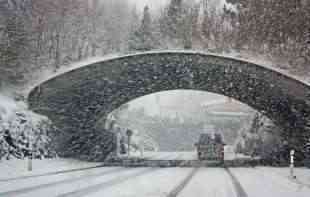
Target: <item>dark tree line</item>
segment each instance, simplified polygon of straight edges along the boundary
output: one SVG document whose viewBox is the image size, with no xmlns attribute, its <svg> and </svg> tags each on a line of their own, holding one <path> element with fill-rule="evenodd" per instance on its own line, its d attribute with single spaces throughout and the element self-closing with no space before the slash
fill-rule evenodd
<svg viewBox="0 0 310 197">
<path fill-rule="evenodd" d="M 309 37 L 310 29 L 310 2 L 306 0 L 291 0 L 287 1 L 275 0 L 262 0 L 258 1 L 254 0 L 226 0 L 237 7 L 237 12 L 232 12 L 229 10 L 224 11 L 233 19 L 234 32 L 235 30 L 237 33 L 235 47 L 238 49 L 246 48 L 261 53 L 268 53 L 273 54 L 279 57 L 284 57 L 284 56 L 292 58 L 290 63 L 294 64 L 305 65 L 309 63 L 310 57 Z M 301 61 L 294 62 L 295 57 Z"/>
</svg>

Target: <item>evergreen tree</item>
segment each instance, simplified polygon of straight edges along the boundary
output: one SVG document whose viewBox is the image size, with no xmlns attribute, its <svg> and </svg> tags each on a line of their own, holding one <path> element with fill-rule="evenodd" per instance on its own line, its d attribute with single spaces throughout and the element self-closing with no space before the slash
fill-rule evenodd
<svg viewBox="0 0 310 197">
<path fill-rule="evenodd" d="M 179 30 L 181 23 L 180 25 L 180 21 L 182 21 L 182 0 L 171 0 L 170 4 L 168 8 L 167 17 L 167 24 L 166 29 L 167 33 L 171 38 L 175 38 L 179 37 L 178 33 L 180 33 Z"/>
<path fill-rule="evenodd" d="M 185 12 L 182 4 L 182 0 L 171 0 L 171 2 L 170 3 L 161 17 L 160 23 L 160 27 L 162 35 L 167 39 L 167 41 L 177 45 L 183 44 L 184 34 L 183 29 L 184 31 Z"/>
<path fill-rule="evenodd" d="M 151 17 L 150 15 L 148 6 L 145 6 L 142 20 L 141 24 L 138 30 L 135 31 L 131 37 L 129 43 L 129 48 L 130 50 L 143 51 L 151 50 L 151 49 L 155 48 L 155 41 L 154 36 L 152 30 L 152 24 Z"/>
<path fill-rule="evenodd" d="M 1 5 L 4 7 L 0 7 L 0 11 L 3 12 L 1 17 L 3 17 L 3 23 L 1 28 L 2 32 L 0 47 L 0 72 L 2 73 L 0 77 L 0 81 L 4 81 L 9 82 L 22 80 L 23 78 L 22 72 L 27 69 L 23 66 L 28 63 L 30 63 L 26 61 L 29 60 L 30 40 L 30 36 L 28 31 L 26 30 L 27 24 L 22 11 L 16 8 L 17 10 Z M 4 77 L 4 79 L 1 78 Z"/>
<path fill-rule="evenodd" d="M 310 27 L 305 33 L 304 39 L 305 41 L 302 47 L 302 53 L 301 51 L 303 58 L 304 56 L 305 62 L 306 63 L 310 63 Z"/>
<path fill-rule="evenodd" d="M 207 13 L 204 13 L 203 17 L 202 28 L 201 27 L 202 31 L 202 35 L 204 39 L 204 40 L 208 41 L 206 40 L 210 40 L 211 36 L 211 28 L 209 26 L 209 17 Z M 206 43 L 207 48 L 208 47 L 208 43 Z"/>
<path fill-rule="evenodd" d="M 191 49 L 193 46 L 193 41 L 196 39 L 200 39 L 200 37 L 198 29 L 199 9 L 199 4 L 194 4 L 193 6 L 189 5 L 189 9 L 188 10 L 184 10 L 184 18 L 182 24 L 183 22 L 183 30 L 180 32 L 183 32 L 183 36 L 182 34 L 183 40 L 183 45 L 185 49 Z"/>
<path fill-rule="evenodd" d="M 192 9 L 191 19 L 192 25 L 192 33 L 193 39 L 198 40 L 202 39 L 201 38 L 199 29 L 199 17 L 200 9 L 200 5 L 197 3 Z"/>
<path fill-rule="evenodd" d="M 238 153 L 242 153 L 243 152 L 243 148 L 240 142 L 238 142 L 235 148 L 235 152 Z"/>
<path fill-rule="evenodd" d="M 201 33 L 203 38 L 204 39 L 206 48 L 208 48 L 208 40 L 210 40 L 211 36 L 211 31 L 209 15 L 208 6 L 208 0 L 204 0 L 203 9 L 203 17 L 201 29 Z"/>
</svg>

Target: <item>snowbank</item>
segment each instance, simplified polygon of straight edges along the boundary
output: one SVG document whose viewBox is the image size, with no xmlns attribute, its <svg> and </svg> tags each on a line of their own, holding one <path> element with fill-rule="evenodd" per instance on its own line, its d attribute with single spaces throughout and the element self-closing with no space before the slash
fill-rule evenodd
<svg viewBox="0 0 310 197">
<path fill-rule="evenodd" d="M 12 95 L 7 95 L 0 92 L 0 126 L 2 122 L 3 123 L 8 122 L 13 120 L 17 113 L 22 113 L 30 118 L 32 122 L 37 123 L 41 121 L 43 119 L 47 120 L 47 117 L 31 112 L 33 111 L 28 110 L 27 104 L 26 103 L 22 101 L 18 101 L 11 96 Z"/>
<path fill-rule="evenodd" d="M 52 141 L 47 132 L 52 130 L 53 129 L 51 121 L 47 118 L 43 116 L 36 114 L 31 111 L 27 109 L 27 105 L 22 101 L 18 101 L 15 99 L 0 92 L 0 161 L 5 158 L 6 159 L 10 159 L 13 157 L 22 158 L 30 154 L 30 148 L 34 151 L 35 156 L 51 156 L 56 154 L 50 146 L 52 145 Z"/>
<path fill-rule="evenodd" d="M 0 92 L 0 132 L 2 127 L 2 129 L 7 129 L 9 128 L 7 127 L 14 126 L 11 124 L 19 124 L 15 122 L 17 118 L 18 117 L 26 119 L 30 124 L 35 125 L 39 124 L 41 120 L 48 120 L 47 117 L 36 114 L 29 110 L 28 111 L 27 105 L 25 102 L 16 100 L 10 96 L 5 95 Z"/>
<path fill-rule="evenodd" d="M 14 116 L 17 111 L 26 110 L 26 106 L 25 104 L 21 102 L 17 102 L 13 100 L 13 99 L 8 96 L 6 96 L 0 93 L 0 121 L 1 121 L 5 122 L 10 120 Z"/>
</svg>

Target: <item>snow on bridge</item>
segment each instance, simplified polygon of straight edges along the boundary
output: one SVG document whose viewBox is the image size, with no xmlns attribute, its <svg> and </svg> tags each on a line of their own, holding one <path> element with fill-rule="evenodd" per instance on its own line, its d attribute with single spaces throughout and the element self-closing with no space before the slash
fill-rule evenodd
<svg viewBox="0 0 310 197">
<path fill-rule="evenodd" d="M 101 155 L 106 155 L 114 149 L 113 140 L 113 135 L 107 131 L 102 133 L 102 126 L 109 113 L 123 104 L 138 97 L 161 91 L 179 89 L 189 89 L 207 91 L 227 96 L 247 104 L 267 116 L 286 131 L 302 132 L 306 130 L 310 119 L 310 86 L 297 79 L 272 68 L 251 63 L 237 59 L 191 51 L 162 51 L 160 52 L 150 52 L 111 58 L 104 58 L 100 61 L 96 60 L 75 65 L 67 70 L 63 70 L 36 86 L 29 94 L 29 100 L 30 108 L 37 112 L 45 115 L 52 119 L 59 128 L 75 137 L 74 144 L 79 144 L 84 151 L 84 155 L 77 150 L 65 153 L 71 156 L 81 155 L 89 159 L 97 158 L 94 153 L 105 150 Z M 72 151 L 73 141 L 69 138 L 64 144 Z"/>
</svg>

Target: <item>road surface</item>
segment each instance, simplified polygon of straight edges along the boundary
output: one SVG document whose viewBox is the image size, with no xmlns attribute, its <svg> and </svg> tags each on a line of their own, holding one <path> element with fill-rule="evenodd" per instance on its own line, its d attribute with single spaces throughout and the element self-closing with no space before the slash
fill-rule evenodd
<svg viewBox="0 0 310 197">
<path fill-rule="evenodd" d="M 40 176 L 26 177 L 0 181 L 0 197 L 32 197 L 36 196 L 51 197 L 57 196 L 64 197 L 80 197 L 84 196 L 91 197 L 177 197 L 203 197 L 207 196 L 214 197 L 262 197 L 260 196 L 271 197 L 277 196 L 286 197 L 308 197 L 310 192 L 310 188 L 302 186 L 293 181 L 281 176 L 276 173 L 266 173 L 266 169 L 254 168 L 232 168 L 228 169 L 220 168 L 134 168 L 112 167 L 100 167 L 79 170 L 59 172 L 55 174 L 47 173 Z"/>
<path fill-rule="evenodd" d="M 157 160 L 197 160 L 197 152 L 195 151 L 191 152 L 187 151 L 189 152 L 145 152 L 143 155 L 144 158 L 152 160 L 152 159 Z M 249 156 L 245 156 L 240 154 L 235 154 L 234 152 L 227 150 L 224 155 L 224 160 L 231 160 L 241 158 L 250 158 Z M 137 154 L 132 154 L 138 157 L 141 157 L 140 153 L 135 153 Z"/>
</svg>

